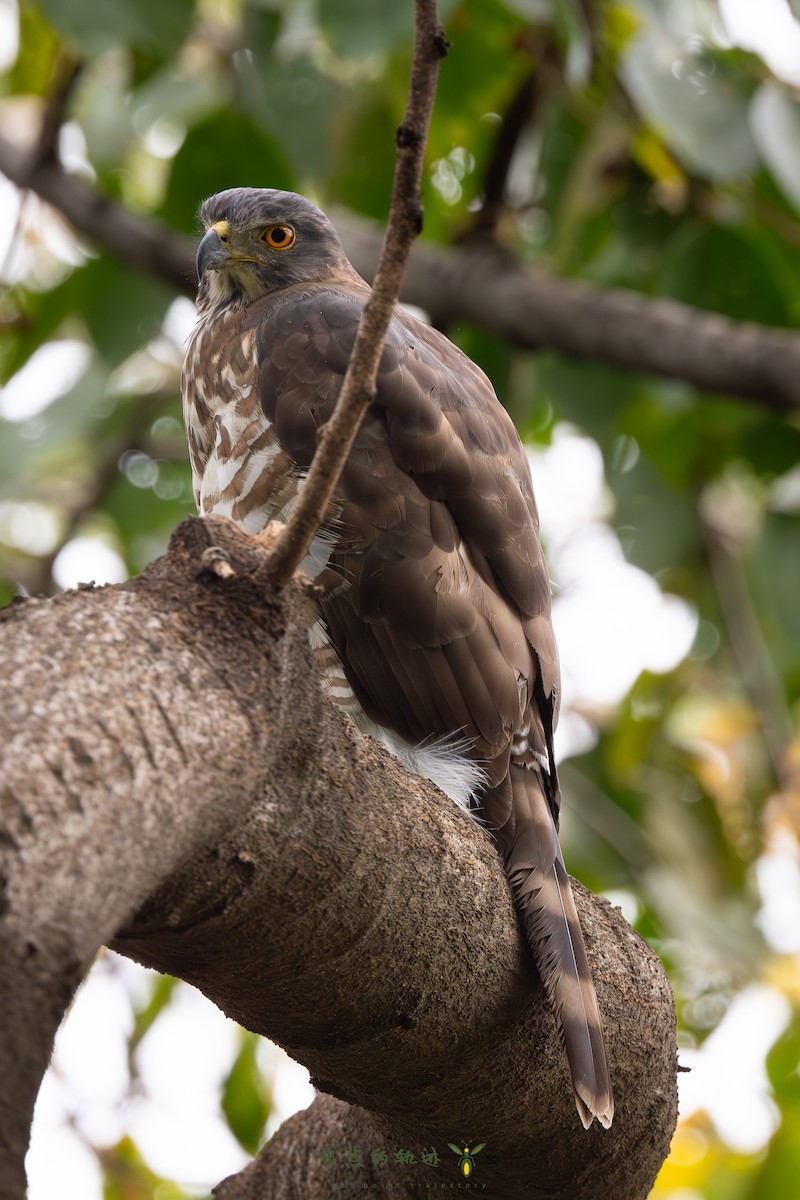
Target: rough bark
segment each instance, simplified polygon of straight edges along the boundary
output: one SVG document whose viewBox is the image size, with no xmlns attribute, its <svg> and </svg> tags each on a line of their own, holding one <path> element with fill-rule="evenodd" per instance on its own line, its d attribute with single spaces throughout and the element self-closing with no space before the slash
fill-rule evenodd
<svg viewBox="0 0 800 1200">
<path fill-rule="evenodd" d="M 428 784 L 409 776 L 322 698 L 306 642 L 307 599 L 299 586 L 272 593 L 265 579 L 266 554 L 226 522 L 191 520 L 179 527 L 169 554 L 129 584 L 14 605 L 0 620 L 1 677 L 8 682 L 0 713 L 3 740 L 0 923 L 3 1026 L 0 1032 L 0 1195 L 15 1200 L 23 1196 L 22 1164 L 32 1106 L 59 1019 L 84 971 L 102 943 L 192 982 L 246 1027 L 272 1037 L 308 1066 L 325 1096 L 287 1124 L 254 1165 L 219 1188 L 219 1199 L 326 1196 L 357 1178 L 342 1162 L 346 1150 L 438 1148 L 440 1168 L 364 1168 L 352 1190 L 374 1179 L 387 1198 L 460 1177 L 447 1142 L 470 1136 L 485 1142 L 475 1176 L 496 1196 L 644 1199 L 668 1148 L 676 1117 L 674 1012 L 669 987 L 659 962 L 606 902 L 576 890 L 606 1026 L 618 1108 L 613 1129 L 584 1131 L 578 1120 L 553 1018 L 520 937 L 508 886 L 490 837 Z M 333 1167 L 321 1159 L 326 1146 L 339 1154 Z"/>
</svg>

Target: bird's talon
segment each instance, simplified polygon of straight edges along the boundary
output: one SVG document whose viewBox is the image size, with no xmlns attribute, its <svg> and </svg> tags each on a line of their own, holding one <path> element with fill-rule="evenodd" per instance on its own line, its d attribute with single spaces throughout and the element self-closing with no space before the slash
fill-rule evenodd
<svg viewBox="0 0 800 1200">
<path fill-rule="evenodd" d="M 264 529 L 254 535 L 255 539 L 259 544 L 267 553 L 271 553 L 274 549 L 285 527 L 284 522 L 273 520 L 268 523 Z"/>
</svg>

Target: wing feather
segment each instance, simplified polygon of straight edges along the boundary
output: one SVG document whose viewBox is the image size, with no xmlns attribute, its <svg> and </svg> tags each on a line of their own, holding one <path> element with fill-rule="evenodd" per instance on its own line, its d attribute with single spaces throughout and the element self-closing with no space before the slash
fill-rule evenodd
<svg viewBox="0 0 800 1200">
<path fill-rule="evenodd" d="M 485 375 L 444 337 L 400 312 L 391 323 L 379 371 L 376 398 L 361 427 L 342 478 L 338 544 L 330 566 L 353 585 L 321 603 L 335 643 L 349 646 L 345 669 L 357 695 L 372 697 L 374 678 L 382 679 L 380 702 L 402 736 L 420 728 L 420 720 L 436 714 L 436 728 L 427 727 L 423 735 L 452 733 L 452 716 L 466 716 L 465 735 L 473 741 L 477 758 L 496 757 L 523 719 L 518 681 L 537 669 L 540 631 L 549 630 L 550 586 L 538 539 L 538 522 L 525 454 L 510 418 L 498 403 Z M 337 399 L 366 293 L 352 287 L 320 287 L 287 288 L 267 304 L 257 337 L 260 357 L 259 393 L 266 417 L 273 422 L 282 448 L 304 469 L 311 463 L 319 428 L 329 417 Z M 541 651 L 552 662 L 553 640 L 549 634 Z M 454 701 L 456 691 L 469 697 L 467 712 Z M 362 638 L 364 623 L 372 628 L 372 637 Z"/>
</svg>

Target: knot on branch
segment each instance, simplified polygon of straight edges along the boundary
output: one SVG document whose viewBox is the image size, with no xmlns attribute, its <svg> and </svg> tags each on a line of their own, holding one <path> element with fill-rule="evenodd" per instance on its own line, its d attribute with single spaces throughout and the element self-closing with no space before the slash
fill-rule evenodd
<svg viewBox="0 0 800 1200">
<path fill-rule="evenodd" d="M 446 36 L 443 29 L 440 27 L 433 37 L 434 46 L 439 57 L 443 58 L 447 56 L 453 44 Z"/>
<path fill-rule="evenodd" d="M 396 134 L 396 145 L 398 149 L 407 149 L 416 150 L 420 145 L 422 141 L 422 136 L 409 122 L 403 122 L 398 128 Z"/>
<path fill-rule="evenodd" d="M 422 232 L 424 220 L 423 217 L 423 208 L 420 202 L 412 209 L 410 206 L 407 216 L 407 220 L 409 227 L 413 232 L 415 239 Z"/>
</svg>

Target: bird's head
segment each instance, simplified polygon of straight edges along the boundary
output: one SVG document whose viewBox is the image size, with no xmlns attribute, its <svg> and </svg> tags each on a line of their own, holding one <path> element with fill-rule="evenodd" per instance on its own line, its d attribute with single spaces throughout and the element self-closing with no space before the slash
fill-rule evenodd
<svg viewBox="0 0 800 1200">
<path fill-rule="evenodd" d="M 344 253 L 338 235 L 327 217 L 311 202 L 294 193 L 267 189 L 235 188 L 218 193 L 202 203 L 199 216 L 206 231 L 198 248 L 196 262 L 199 282 L 198 307 L 203 311 L 236 302 L 247 305 L 269 293 L 298 283 L 323 281 L 330 276 L 355 275 Z"/>
</svg>

